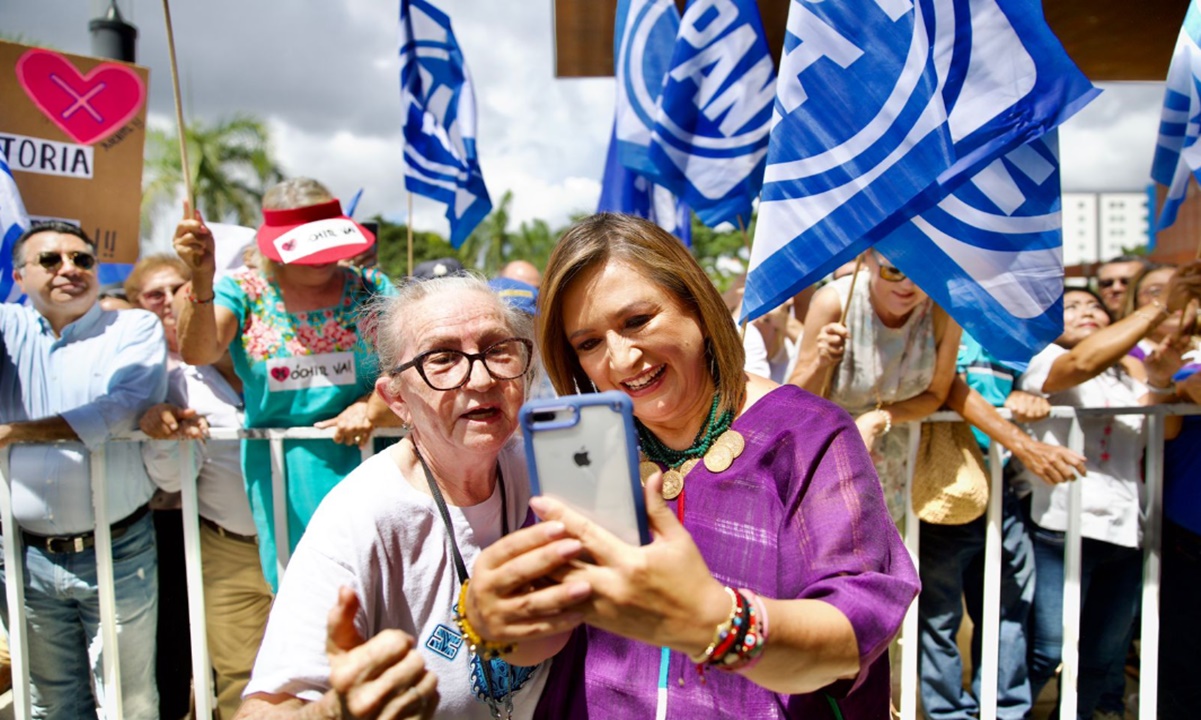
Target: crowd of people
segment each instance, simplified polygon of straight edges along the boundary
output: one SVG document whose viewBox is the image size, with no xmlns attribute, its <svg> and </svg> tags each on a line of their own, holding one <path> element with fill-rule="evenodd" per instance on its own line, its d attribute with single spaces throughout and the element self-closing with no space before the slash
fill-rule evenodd
<svg viewBox="0 0 1201 720">
<path fill-rule="evenodd" d="M 202 217 L 186 210 L 173 238 L 176 255 L 142 258 L 124 284 L 128 310 L 100 306 L 94 241 L 65 222 L 36 225 L 17 241 L 12 262 L 28 305 L 0 305 L 0 447 L 9 452 L 13 511 L 22 541 L 32 700 L 38 718 L 91 717 L 119 691 L 125 718 L 184 717 L 191 675 L 179 492 L 185 476 L 197 482 L 207 639 L 220 718 L 344 718 L 889 717 L 892 696 L 890 651 L 909 605 L 918 598 L 920 700 L 927 719 L 978 718 L 985 518 L 952 522 L 922 517 L 918 564 L 903 545 L 911 423 L 948 407 L 970 423 L 985 456 L 995 442 L 1005 465 L 997 718 L 1026 718 L 1061 664 L 1067 482 L 1083 484 L 1079 718 L 1121 717 L 1141 581 L 1146 425 L 1141 414 L 1083 418 L 1084 454 L 1069 449 L 1070 420 L 1049 417 L 1051 406 L 1122 407 L 1201 400 L 1193 331 L 1201 295 L 1201 263 L 1172 269 L 1125 256 L 1099 268 L 1096 288 L 1066 288 L 1064 334 L 1020 372 L 999 362 L 878 251 L 739 331 L 735 295 L 723 297 L 683 245 L 652 222 L 609 213 L 584 218 L 562 235 L 544 271 L 518 260 L 488 282 L 450 258 L 420 265 L 412 277 L 389 279 L 371 265 L 374 239 L 319 182 L 295 178 L 270 189 L 245 268 L 217 268 L 216 241 Z M 633 402 L 652 543 L 630 547 L 561 501 L 532 496 L 518 436 L 518 410 L 529 397 L 624 391 Z M 1189 444 L 1201 431 L 1201 419 L 1169 417 L 1165 449 L 1160 716 L 1185 718 L 1198 703 L 1186 660 L 1201 626 L 1193 617 L 1201 559 L 1201 478 Z M 121 688 L 108 687 L 103 669 L 89 454 L 102 448 L 113 551 Z M 210 428 L 327 428 L 329 439 L 286 440 L 277 458 L 266 440 L 209 441 Z M 957 639 L 965 607 L 976 628 L 969 688 Z M 403 437 L 363 462 L 361 448 L 388 425 L 404 427 Z M 150 441 L 104 444 L 137 427 Z M 273 468 L 286 474 L 286 497 L 274 498 Z M 186 467 L 179 440 L 197 440 Z M 17 616 L 0 596 L 4 625 Z"/>
</svg>

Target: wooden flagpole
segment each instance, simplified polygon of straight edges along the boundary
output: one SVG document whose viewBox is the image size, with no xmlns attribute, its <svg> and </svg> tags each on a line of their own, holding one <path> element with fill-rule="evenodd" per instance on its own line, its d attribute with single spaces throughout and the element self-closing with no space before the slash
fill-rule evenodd
<svg viewBox="0 0 1201 720">
<path fill-rule="evenodd" d="M 863 261 L 864 255 L 862 252 L 856 259 L 856 261 L 846 302 L 842 309 L 839 321 L 840 324 L 845 326 L 846 320 L 849 310 L 849 306 L 854 296 L 855 287 Z M 827 398 L 832 380 L 833 371 L 835 366 L 830 366 L 826 371 L 820 394 L 822 398 Z"/>
<path fill-rule="evenodd" d="M 185 200 L 188 210 L 192 217 L 196 217 L 191 174 L 188 159 L 185 124 L 183 116 L 182 101 L 173 32 L 168 0 L 163 0 L 163 9 L 165 21 L 172 81 L 180 150 L 182 172 L 185 188 Z"/>
<path fill-rule="evenodd" d="M 412 277 L 414 269 L 414 247 L 412 220 L 413 196 L 411 192 L 406 191 L 407 203 L 407 216 L 406 220 L 407 238 L 407 273 L 409 277 Z"/>
<path fill-rule="evenodd" d="M 741 215 L 737 216 L 738 227 L 743 239 L 745 247 L 748 251 L 748 262 L 751 249 L 751 242 L 747 230 L 742 221 Z M 748 322 L 745 318 L 740 324 L 740 341 L 745 342 L 745 335 Z M 744 286 L 744 298 L 745 296 L 745 284 Z"/>
<path fill-rule="evenodd" d="M 195 709 L 197 717 L 211 717 L 215 702 L 210 669 L 211 664 L 207 641 L 207 624 L 205 610 L 198 509 L 195 482 L 184 478 L 182 483 L 183 529 L 191 646 Z M 183 117 L 182 100 L 173 31 L 168 0 L 163 0 L 163 5 L 179 139 L 182 172 L 185 188 L 186 212 L 194 218 L 198 216 L 194 203 L 194 191 L 187 152 L 185 123 Z M 193 443 L 183 443 L 181 467 L 190 466 L 192 461 Z"/>
</svg>

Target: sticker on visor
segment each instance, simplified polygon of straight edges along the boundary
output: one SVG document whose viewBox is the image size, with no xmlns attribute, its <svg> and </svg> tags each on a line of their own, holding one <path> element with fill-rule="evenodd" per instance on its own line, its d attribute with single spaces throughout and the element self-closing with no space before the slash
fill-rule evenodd
<svg viewBox="0 0 1201 720">
<path fill-rule="evenodd" d="M 362 245 L 367 241 L 353 221 L 345 218 L 330 218 L 316 221 L 299 226 L 276 238 L 273 243 L 283 263 L 292 263 L 328 249 L 349 245 Z"/>
</svg>

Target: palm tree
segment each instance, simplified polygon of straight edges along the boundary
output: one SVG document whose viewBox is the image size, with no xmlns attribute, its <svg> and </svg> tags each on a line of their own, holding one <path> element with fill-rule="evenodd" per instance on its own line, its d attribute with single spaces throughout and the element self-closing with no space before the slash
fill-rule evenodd
<svg viewBox="0 0 1201 720">
<path fill-rule="evenodd" d="M 509 221 L 509 209 L 512 199 L 512 191 L 506 191 L 500 201 L 472 232 L 459 248 L 459 257 L 466 267 L 473 268 L 489 276 L 495 274 L 505 261 L 506 250 L 511 238 L 507 228 Z"/>
<path fill-rule="evenodd" d="M 239 116 L 211 124 L 195 122 L 188 126 L 186 132 L 190 176 L 196 205 L 207 220 L 229 221 L 244 225 L 254 225 L 258 221 L 262 196 L 264 191 L 283 177 L 271 153 L 268 128 L 262 121 L 246 116 Z M 177 201 L 184 184 L 177 134 L 151 128 L 147 136 L 142 219 L 144 228 L 150 228 L 150 219 L 157 208 Z"/>
</svg>

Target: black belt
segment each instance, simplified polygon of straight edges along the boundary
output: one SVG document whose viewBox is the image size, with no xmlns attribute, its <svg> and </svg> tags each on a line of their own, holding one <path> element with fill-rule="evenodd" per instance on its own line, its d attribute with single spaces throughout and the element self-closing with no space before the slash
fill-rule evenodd
<svg viewBox="0 0 1201 720">
<path fill-rule="evenodd" d="M 21 537 L 26 546 L 35 547 L 46 552 L 55 553 L 73 554 L 82 552 L 93 547 L 95 542 L 94 531 L 68 536 L 44 536 L 21 530 Z M 123 536 L 129 527 L 147 515 L 150 511 L 148 505 L 143 505 L 128 516 L 110 526 L 111 539 L 115 540 Z"/>
<path fill-rule="evenodd" d="M 256 535 L 244 535 L 235 533 L 226 529 L 222 526 L 214 521 L 202 516 L 199 519 L 202 524 L 208 527 L 221 536 L 240 542 L 257 545 L 259 540 Z"/>
</svg>

